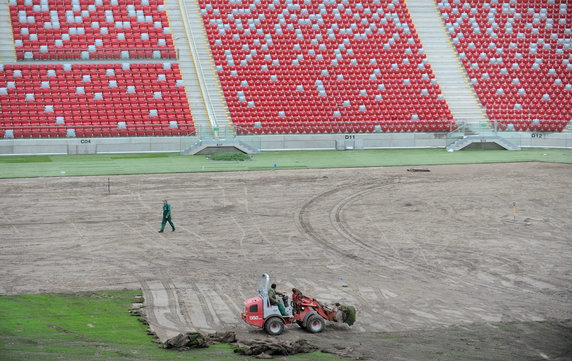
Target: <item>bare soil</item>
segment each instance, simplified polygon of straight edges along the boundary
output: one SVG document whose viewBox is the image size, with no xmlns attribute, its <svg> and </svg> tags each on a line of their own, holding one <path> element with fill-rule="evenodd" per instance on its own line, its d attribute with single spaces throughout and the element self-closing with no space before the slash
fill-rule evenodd
<svg viewBox="0 0 572 361">
<path fill-rule="evenodd" d="M 431 172 L 408 172 L 406 167 L 310 170 L 283 170 L 254 172 L 15 179 L 0 179 L 0 294 L 68 292 L 142 287 L 150 324 L 162 340 L 187 331 L 236 331 L 239 337 L 266 338 L 265 334 L 240 320 L 243 299 L 254 297 L 261 273 L 268 272 L 283 292 L 295 287 L 323 302 L 353 305 L 358 309 L 357 323 L 351 328 L 330 324 L 322 334 L 311 335 L 293 326 L 280 339 L 304 338 L 350 357 L 381 360 L 473 359 L 499 360 L 572 359 L 572 165 L 522 163 L 506 164 L 431 166 Z M 163 198 L 171 203 L 176 232 L 159 233 Z"/>
</svg>

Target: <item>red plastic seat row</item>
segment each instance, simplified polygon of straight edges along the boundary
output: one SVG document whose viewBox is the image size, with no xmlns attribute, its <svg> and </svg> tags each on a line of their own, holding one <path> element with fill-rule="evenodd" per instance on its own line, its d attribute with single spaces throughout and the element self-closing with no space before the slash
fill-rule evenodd
<svg viewBox="0 0 572 361">
<path fill-rule="evenodd" d="M 74 129 L 77 136 L 86 132 L 99 133 L 89 129 L 114 129 L 110 135 L 123 135 L 126 131 L 122 130 L 120 124 L 126 124 L 128 136 L 133 132 L 149 134 L 153 133 L 154 129 L 165 134 L 194 133 L 194 124 L 184 88 L 180 82 L 181 75 L 177 64 L 130 64 L 123 69 L 121 64 L 74 64 L 70 69 L 62 64 L 20 65 L 14 64 L 0 66 L 0 106 L 3 111 L 0 114 L 0 122 L 2 130 L 14 130 L 14 137 L 36 137 L 40 131 L 42 137 L 47 136 L 51 137 L 66 136 L 61 129 Z M 44 74 L 50 80 L 44 81 Z"/>
<path fill-rule="evenodd" d="M 256 126 L 251 123 L 241 124 L 235 124 L 237 134 L 241 135 L 250 134 L 334 134 L 388 132 L 396 133 L 401 132 L 449 132 L 457 129 L 457 124 L 453 121 L 449 120 L 445 121 L 417 122 L 380 122 L 376 121 L 364 122 L 357 121 L 337 122 L 302 122 L 298 124 L 289 122 L 279 123 L 267 123 L 260 126 Z"/>
<path fill-rule="evenodd" d="M 26 127 L 18 128 L 13 130 L 13 137 L 17 139 L 20 138 L 61 138 L 66 137 L 68 133 L 68 129 L 74 129 L 75 137 L 80 138 L 103 137 L 123 137 L 146 136 L 187 136 L 196 134 L 194 127 L 187 127 L 169 128 L 168 124 L 166 124 L 143 128 L 144 127 L 129 129 L 121 129 L 105 127 L 59 128 Z M 4 137 L 5 130 L 0 129 L 0 137 Z"/>
</svg>

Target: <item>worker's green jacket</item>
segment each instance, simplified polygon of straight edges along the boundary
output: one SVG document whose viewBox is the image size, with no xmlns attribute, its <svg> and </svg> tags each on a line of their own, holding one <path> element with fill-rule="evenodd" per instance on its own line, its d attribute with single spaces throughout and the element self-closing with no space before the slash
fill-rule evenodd
<svg viewBox="0 0 572 361">
<path fill-rule="evenodd" d="M 164 204 L 163 209 L 163 218 L 167 219 L 171 218 L 171 212 L 170 205 L 168 204 Z"/>
<path fill-rule="evenodd" d="M 269 300 L 271 305 L 275 305 L 277 304 L 276 293 L 275 289 L 271 288 L 268 290 L 268 294 Z"/>
</svg>

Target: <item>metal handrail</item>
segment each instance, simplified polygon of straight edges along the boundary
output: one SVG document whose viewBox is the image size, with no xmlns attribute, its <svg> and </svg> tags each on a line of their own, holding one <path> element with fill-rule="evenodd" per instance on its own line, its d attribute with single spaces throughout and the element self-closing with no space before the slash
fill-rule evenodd
<svg viewBox="0 0 572 361">
<path fill-rule="evenodd" d="M 412 128 L 391 129 L 387 124 L 411 124 L 415 121 L 368 121 L 354 122 L 345 121 L 341 122 L 310 122 L 306 124 L 299 124 L 295 122 L 285 123 L 265 123 L 258 127 L 254 127 L 253 124 L 236 124 L 220 127 L 220 139 L 235 139 L 237 135 L 254 136 L 273 134 L 320 134 L 319 129 L 310 128 L 309 133 L 295 126 L 300 125 L 320 126 L 329 124 L 332 128 L 323 133 L 328 135 L 343 134 L 403 133 L 446 133 L 447 145 L 454 143 L 457 139 L 463 138 L 468 125 L 463 123 L 458 124 L 458 129 L 453 128 L 454 121 L 435 121 L 442 123 L 448 123 L 449 127 L 444 129 L 430 131 L 426 130 L 416 130 Z M 107 137 L 103 132 L 113 131 L 112 136 L 198 136 L 202 139 L 217 139 L 209 136 L 210 132 L 201 132 L 201 126 L 187 124 L 174 128 L 167 128 L 165 123 L 142 124 L 127 123 L 125 128 L 118 129 L 117 124 L 91 124 L 73 123 L 44 125 L 36 123 L 11 123 L 3 122 L 0 126 L 0 139 L 4 138 L 4 131 L 13 130 L 18 132 L 14 138 L 43 138 L 40 132 L 49 132 L 48 138 L 74 138 L 73 136 L 68 136 L 67 130 L 81 131 L 75 134 L 75 138 L 90 138 Z M 571 133 L 563 127 L 568 123 L 564 121 L 548 121 L 559 126 L 553 130 L 527 130 L 533 133 Z M 494 133 L 487 132 L 488 135 L 495 135 L 502 136 L 508 134 L 514 135 L 526 131 L 525 129 L 515 130 L 504 129 L 496 124 Z M 371 125 L 381 125 L 380 132 L 372 131 Z M 286 126 L 283 132 L 278 132 L 273 126 Z M 367 129 L 362 128 L 364 124 L 369 125 Z"/>
</svg>

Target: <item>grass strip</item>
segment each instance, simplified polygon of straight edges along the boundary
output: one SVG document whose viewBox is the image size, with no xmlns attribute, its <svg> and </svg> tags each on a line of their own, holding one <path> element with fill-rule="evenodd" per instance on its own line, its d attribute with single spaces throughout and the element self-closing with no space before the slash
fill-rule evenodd
<svg viewBox="0 0 572 361">
<path fill-rule="evenodd" d="M 214 162 L 204 155 L 184 156 L 174 153 L 115 155 L 71 155 L 0 157 L 0 178 L 112 175 L 235 171 L 257 170 L 304 169 L 395 166 L 409 166 L 455 164 L 494 163 L 533 162 L 572 163 L 572 149 L 552 149 L 526 148 L 520 151 L 490 150 L 469 150 L 450 153 L 442 149 L 404 149 L 337 151 L 302 151 L 264 152 L 253 156 L 252 160 L 242 162 L 221 160 Z"/>
<path fill-rule="evenodd" d="M 186 352 L 178 352 L 164 349 L 159 345 L 152 342 L 152 337 L 146 333 L 146 326 L 128 312 L 134 298 L 141 291 L 129 290 L 89 292 L 74 294 L 49 294 L 0 296 L 0 359 L 4 361 L 41 360 L 82 360 L 86 361 L 97 360 L 132 360 L 195 360 L 199 361 L 216 360 L 228 361 L 245 360 L 244 356 L 236 355 L 230 345 L 218 345 Z M 286 360 L 339 360 L 331 355 L 314 353 L 289 356 Z"/>
</svg>

